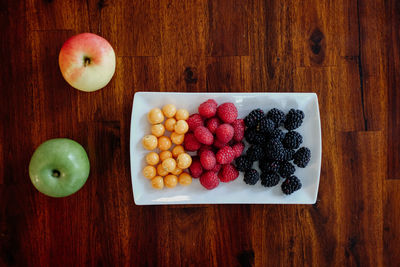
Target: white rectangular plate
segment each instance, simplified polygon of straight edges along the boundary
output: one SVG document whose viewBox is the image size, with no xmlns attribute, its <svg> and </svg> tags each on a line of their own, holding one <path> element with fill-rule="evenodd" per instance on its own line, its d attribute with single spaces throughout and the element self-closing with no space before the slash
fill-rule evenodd
<svg viewBox="0 0 400 267">
<path fill-rule="evenodd" d="M 138 92 L 134 96 L 131 121 L 130 146 L 131 171 L 134 201 L 138 205 L 185 204 L 244 204 L 312 204 L 316 202 L 319 184 L 321 161 L 321 132 L 320 119 L 317 95 L 313 93 L 186 93 Z M 311 150 L 311 160 L 306 168 L 296 168 L 295 174 L 301 181 L 303 186 L 299 191 L 287 196 L 282 193 L 280 184 L 271 188 L 265 188 L 259 182 L 253 186 L 246 185 L 243 180 L 243 172 L 235 181 L 228 183 L 222 183 L 216 188 L 212 190 L 207 190 L 201 186 L 198 179 L 194 179 L 190 186 L 178 186 L 172 189 L 166 188 L 162 190 L 156 190 L 151 187 L 150 181 L 143 176 L 141 172 L 145 165 L 145 157 L 148 152 L 142 147 L 141 140 L 146 134 L 150 134 L 150 125 L 147 120 L 147 114 L 152 108 L 159 107 L 170 103 L 174 104 L 179 108 L 186 108 L 190 114 L 197 112 L 197 106 L 209 98 L 215 99 L 220 104 L 227 102 L 233 102 L 237 107 L 239 114 L 239 118 L 243 118 L 253 109 L 260 108 L 266 111 L 275 107 L 287 112 L 292 108 L 304 110 L 305 118 L 301 127 L 295 130 L 303 135 L 303 145 Z"/>
</svg>

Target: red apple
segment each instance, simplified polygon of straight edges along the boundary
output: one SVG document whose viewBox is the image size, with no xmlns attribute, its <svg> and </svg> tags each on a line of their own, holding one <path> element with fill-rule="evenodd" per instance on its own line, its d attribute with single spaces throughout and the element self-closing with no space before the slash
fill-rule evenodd
<svg viewBox="0 0 400 267">
<path fill-rule="evenodd" d="M 98 35 L 90 33 L 83 33 L 74 36 L 67 40 L 62 47 L 59 56 L 59 64 L 62 75 L 69 84 L 76 89 L 88 92 L 99 90 L 107 85 L 111 79 L 115 71 L 116 60 L 114 50 L 108 41 Z"/>
</svg>

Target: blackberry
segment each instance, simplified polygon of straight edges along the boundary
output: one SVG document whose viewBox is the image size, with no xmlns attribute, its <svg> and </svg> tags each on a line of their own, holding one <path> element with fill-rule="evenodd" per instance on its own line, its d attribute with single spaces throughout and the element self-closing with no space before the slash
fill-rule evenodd
<svg viewBox="0 0 400 267">
<path fill-rule="evenodd" d="M 266 156 L 268 159 L 281 161 L 284 159 L 285 155 L 285 150 L 280 140 L 278 139 L 272 139 L 266 144 L 265 149 Z"/>
<path fill-rule="evenodd" d="M 289 195 L 298 190 L 301 189 L 302 185 L 299 179 L 295 176 L 290 176 L 282 183 L 281 187 L 284 194 Z"/>
<path fill-rule="evenodd" d="M 305 168 L 308 164 L 311 158 L 311 150 L 305 147 L 301 147 L 301 148 L 297 150 L 293 157 L 294 161 L 294 164 L 301 168 Z"/>
<path fill-rule="evenodd" d="M 285 118 L 285 113 L 282 111 L 276 108 L 272 108 L 267 114 L 267 118 L 273 121 L 274 122 L 276 127 L 278 127 L 284 122 Z"/>
<path fill-rule="evenodd" d="M 293 160 L 294 154 L 295 154 L 295 150 L 291 149 L 284 149 L 284 160 L 289 161 Z"/>
<path fill-rule="evenodd" d="M 287 161 L 282 161 L 284 162 L 281 162 L 279 170 L 279 174 L 284 178 L 288 177 L 293 174 L 294 174 L 295 170 L 295 166 L 291 164 L 291 163 Z"/>
<path fill-rule="evenodd" d="M 253 163 L 248 157 L 243 155 L 244 156 L 239 156 L 235 161 L 236 169 L 239 171 L 243 172 L 251 169 L 253 164 Z"/>
<path fill-rule="evenodd" d="M 251 145 L 246 152 L 247 157 L 251 160 L 254 161 L 256 161 L 264 157 L 264 150 L 262 146 L 260 145 Z"/>
<path fill-rule="evenodd" d="M 265 116 L 263 111 L 262 110 L 258 108 L 253 110 L 244 118 L 244 122 L 245 124 L 248 128 L 252 128 L 256 126 L 261 119 Z"/>
<path fill-rule="evenodd" d="M 261 179 L 261 184 L 265 187 L 271 187 L 275 186 L 279 183 L 280 179 L 279 175 L 277 173 L 271 172 L 262 172 L 260 177 Z"/>
<path fill-rule="evenodd" d="M 283 144 L 285 148 L 292 149 L 297 149 L 303 141 L 303 137 L 298 132 L 294 131 L 289 131 L 285 136 L 283 140 L 282 139 L 282 144 Z"/>
<path fill-rule="evenodd" d="M 265 117 L 264 116 L 259 122 L 257 126 L 257 130 L 260 132 L 264 133 L 268 133 L 275 129 L 275 123 L 271 120 Z"/>
<path fill-rule="evenodd" d="M 260 177 L 259 178 L 259 174 L 255 169 L 251 169 L 247 171 L 246 171 L 244 175 L 244 182 L 247 184 L 251 185 L 255 185 L 258 181 Z"/>
<path fill-rule="evenodd" d="M 253 129 L 249 129 L 245 130 L 245 137 L 247 142 L 251 144 L 264 144 L 266 140 L 266 135 L 262 133 L 256 131 L 256 129 L 252 128 Z"/>
<path fill-rule="evenodd" d="M 283 140 L 285 136 L 285 133 L 280 129 L 275 129 L 269 133 L 268 136 L 271 139 L 276 139 Z"/>
<path fill-rule="evenodd" d="M 302 123 L 305 116 L 303 111 L 299 110 L 291 109 L 290 110 L 286 116 L 285 122 L 284 123 L 284 127 L 288 130 L 293 130 L 301 126 Z"/>
<path fill-rule="evenodd" d="M 259 161 L 259 167 L 262 172 L 277 172 L 279 171 L 280 163 L 279 161 L 271 161 L 267 159 L 264 158 Z"/>
</svg>

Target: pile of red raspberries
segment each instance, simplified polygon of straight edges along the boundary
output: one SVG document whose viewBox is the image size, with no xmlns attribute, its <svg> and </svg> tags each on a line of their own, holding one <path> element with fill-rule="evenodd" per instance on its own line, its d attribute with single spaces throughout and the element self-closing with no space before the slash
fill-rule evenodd
<svg viewBox="0 0 400 267">
<path fill-rule="evenodd" d="M 242 140 L 244 136 L 245 126 L 243 120 L 238 118 L 238 111 L 234 104 L 229 102 L 218 105 L 215 100 L 209 99 L 198 106 L 198 113 L 193 114 L 188 118 L 189 132 L 185 135 L 184 146 L 186 151 L 197 152 L 189 169 L 193 178 L 200 178 L 200 182 L 206 189 L 210 190 L 216 188 L 220 182 L 229 182 L 235 180 L 240 174 L 233 164 L 234 159 L 240 156 L 244 149 L 244 144 Z"/>
</svg>

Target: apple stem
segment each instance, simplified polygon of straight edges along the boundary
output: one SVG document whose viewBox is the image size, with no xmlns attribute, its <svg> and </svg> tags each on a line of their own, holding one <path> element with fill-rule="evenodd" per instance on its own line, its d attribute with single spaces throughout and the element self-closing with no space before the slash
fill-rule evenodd
<svg viewBox="0 0 400 267">
<path fill-rule="evenodd" d="M 52 172 L 52 176 L 56 178 L 59 178 L 60 176 L 60 172 L 57 170 L 53 170 Z"/>
<path fill-rule="evenodd" d="M 91 59 L 89 57 L 85 56 L 84 57 L 84 65 L 85 67 L 91 63 Z"/>
</svg>

